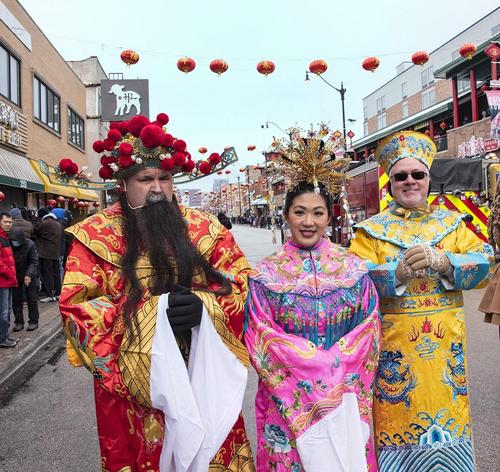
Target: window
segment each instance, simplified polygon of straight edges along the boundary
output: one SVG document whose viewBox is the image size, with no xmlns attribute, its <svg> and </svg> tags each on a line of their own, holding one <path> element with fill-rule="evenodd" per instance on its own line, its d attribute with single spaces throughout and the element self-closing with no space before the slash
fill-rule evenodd
<svg viewBox="0 0 500 472">
<path fill-rule="evenodd" d="M 491 33 L 492 36 L 495 36 L 500 33 L 500 24 L 496 25 L 496 26 L 492 28 Z"/>
<path fill-rule="evenodd" d="M 405 118 L 409 116 L 409 110 L 408 103 L 409 102 L 406 101 L 402 102 L 402 118 Z"/>
<path fill-rule="evenodd" d="M 364 124 L 364 136 L 367 136 L 369 133 L 368 121 L 365 121 Z"/>
<path fill-rule="evenodd" d="M 402 99 L 406 99 L 407 97 L 407 82 L 403 82 L 401 85 Z"/>
<path fill-rule="evenodd" d="M 377 102 L 377 113 L 381 113 L 385 111 L 385 106 L 384 101 L 385 103 L 384 96 L 382 96 L 378 98 L 376 104 Z"/>
<path fill-rule="evenodd" d="M 20 106 L 20 61 L 1 45 L 0 46 L 0 94 L 7 99 L 19 106 Z"/>
<path fill-rule="evenodd" d="M 60 98 L 47 86 L 39 79 L 35 76 L 33 80 L 33 113 L 36 118 L 57 132 L 60 132 Z"/>
<path fill-rule="evenodd" d="M 452 54 L 452 60 L 454 60 L 461 56 L 460 55 L 458 48 L 457 50 L 453 51 Z"/>
<path fill-rule="evenodd" d="M 68 108 L 68 141 L 82 149 L 86 148 L 85 147 L 84 137 L 84 120 L 69 107 Z"/>
<path fill-rule="evenodd" d="M 468 78 L 458 78 L 457 83 L 457 91 L 460 93 L 470 89 L 470 79 Z"/>
<path fill-rule="evenodd" d="M 434 84 L 433 67 L 434 66 L 430 66 L 430 67 L 421 72 L 422 86 L 422 88 L 424 88 Z"/>
<path fill-rule="evenodd" d="M 384 128 L 387 126 L 386 119 L 386 114 L 384 113 L 382 114 L 377 116 L 377 129 L 379 130 Z"/>
<path fill-rule="evenodd" d="M 427 108 L 435 103 L 435 89 L 433 88 L 422 93 L 422 109 L 423 109 Z"/>
<path fill-rule="evenodd" d="M 368 121 L 368 108 L 366 104 L 364 104 L 363 107 L 363 111 L 364 121 Z"/>
</svg>

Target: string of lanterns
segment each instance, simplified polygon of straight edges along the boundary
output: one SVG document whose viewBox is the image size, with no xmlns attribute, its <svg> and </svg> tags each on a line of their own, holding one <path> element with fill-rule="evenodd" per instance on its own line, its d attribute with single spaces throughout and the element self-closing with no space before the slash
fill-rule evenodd
<svg viewBox="0 0 500 472">
<path fill-rule="evenodd" d="M 177 69 L 186 74 L 190 73 L 196 69 L 196 62 L 192 57 L 181 57 L 177 62 Z M 224 59 L 215 59 L 210 62 L 209 66 L 210 70 L 219 76 L 226 72 L 229 68 L 229 64 Z M 276 67 L 275 63 L 269 60 L 263 60 L 257 63 L 256 68 L 257 72 L 267 77 L 275 71 Z M 133 50 L 128 49 L 121 52 L 120 57 L 123 62 L 129 66 L 136 64 L 140 58 L 139 54 Z M 328 68 L 327 62 L 321 59 L 317 59 L 312 61 L 309 65 L 309 72 L 319 75 L 323 74 Z M 373 73 L 380 65 L 380 59 L 375 56 L 371 56 L 364 59 L 361 64 L 362 68 Z M 461 46 L 458 51 L 461 57 L 471 60 L 477 50 L 476 46 L 472 43 L 466 43 Z M 410 57 L 412 64 L 421 66 L 428 62 L 430 58 L 429 54 L 424 51 L 417 51 Z"/>
</svg>

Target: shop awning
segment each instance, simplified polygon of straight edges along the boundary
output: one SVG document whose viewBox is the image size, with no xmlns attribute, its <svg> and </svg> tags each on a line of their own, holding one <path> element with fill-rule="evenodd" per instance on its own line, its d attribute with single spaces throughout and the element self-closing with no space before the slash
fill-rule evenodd
<svg viewBox="0 0 500 472">
<path fill-rule="evenodd" d="M 97 191 L 87 189 L 79 188 L 77 190 L 80 195 L 78 198 L 81 200 L 94 201 L 98 201 L 99 199 L 99 195 Z"/>
<path fill-rule="evenodd" d="M 29 159 L 21 155 L 0 147 L 0 184 L 1 184 L 33 191 L 43 191 L 44 185 L 38 174 L 34 171 Z"/>
<path fill-rule="evenodd" d="M 268 204 L 267 200 L 265 198 L 261 197 L 251 202 L 251 206 L 267 206 Z"/>
<path fill-rule="evenodd" d="M 67 197 L 75 197 L 79 199 L 82 198 L 79 191 L 76 187 L 70 187 L 62 185 L 58 185 L 51 182 L 47 176 L 40 171 L 38 161 L 31 161 L 31 165 L 34 170 L 39 177 L 43 184 L 43 186 L 40 191 L 57 195 L 61 195 Z M 55 181 L 55 175 L 54 178 Z"/>
</svg>

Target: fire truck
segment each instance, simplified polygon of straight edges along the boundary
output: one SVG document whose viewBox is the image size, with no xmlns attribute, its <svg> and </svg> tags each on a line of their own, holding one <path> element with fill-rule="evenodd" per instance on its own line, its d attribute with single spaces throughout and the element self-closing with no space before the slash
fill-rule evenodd
<svg viewBox="0 0 500 472">
<path fill-rule="evenodd" d="M 434 160 L 430 173 L 431 177 L 430 194 L 428 198 L 428 203 L 459 212 L 466 215 L 464 219 L 468 228 L 480 237 L 484 241 L 488 241 L 487 224 L 489 213 L 489 205 L 494 196 L 497 179 L 500 175 L 500 165 L 498 160 L 474 158 L 456 159 L 439 158 Z M 353 168 L 348 171 L 347 196 L 349 212 L 354 223 L 360 222 L 386 209 L 391 199 L 388 190 L 389 177 L 374 161 L 365 163 Z M 343 205 L 336 205 L 334 212 L 340 237 L 337 235 L 337 241 L 344 245 L 349 245 L 349 222 Z"/>
</svg>

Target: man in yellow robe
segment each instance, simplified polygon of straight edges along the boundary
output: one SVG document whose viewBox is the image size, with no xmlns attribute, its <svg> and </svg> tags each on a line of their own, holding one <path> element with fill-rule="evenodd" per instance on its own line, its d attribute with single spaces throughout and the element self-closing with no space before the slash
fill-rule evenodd
<svg viewBox="0 0 500 472">
<path fill-rule="evenodd" d="M 492 249 L 467 229 L 460 214 L 428 206 L 429 172 L 437 148 L 428 136 L 414 132 L 399 132 L 383 140 L 377 148 L 375 158 L 390 177 L 390 191 L 394 199 L 386 210 L 359 224 L 349 250 L 366 260 L 380 296 L 380 307 L 382 314 L 382 346 L 375 388 L 374 419 L 378 462 L 382 472 L 418 472 L 436 470 L 444 472 L 474 471 L 474 462 L 469 410 L 465 329 L 462 291 L 483 286 L 489 277 Z"/>
</svg>

